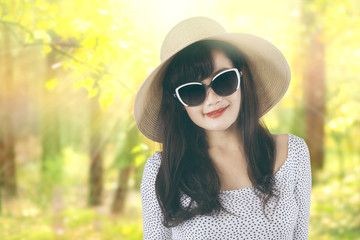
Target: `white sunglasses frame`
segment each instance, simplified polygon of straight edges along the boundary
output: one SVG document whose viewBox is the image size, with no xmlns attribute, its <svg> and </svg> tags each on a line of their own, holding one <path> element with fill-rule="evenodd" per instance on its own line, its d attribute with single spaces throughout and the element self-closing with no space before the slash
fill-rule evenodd
<svg viewBox="0 0 360 240">
<path fill-rule="evenodd" d="M 211 83 L 208 85 L 203 84 L 199 82 L 191 82 L 181 85 L 175 89 L 174 97 L 175 97 L 185 106 L 189 106 L 185 103 L 184 103 L 180 96 L 179 91 L 182 87 L 190 85 L 201 85 L 205 87 L 205 91 L 207 91 L 207 88 L 210 87 L 213 81 L 219 76 L 227 72 L 231 71 L 235 71 L 236 75 L 237 75 L 238 83 L 235 91 L 239 89 L 241 80 L 241 76 L 243 75 L 241 71 L 239 72 L 240 71 L 236 68 L 230 68 L 232 69 L 227 69 L 215 75 L 211 81 Z M 201 104 L 197 105 L 196 106 L 198 106 L 202 104 L 203 102 Z M 191 106 L 191 107 L 195 107 L 195 106 Z M 206 99 L 205 97 L 205 99 L 204 102 Z"/>
</svg>

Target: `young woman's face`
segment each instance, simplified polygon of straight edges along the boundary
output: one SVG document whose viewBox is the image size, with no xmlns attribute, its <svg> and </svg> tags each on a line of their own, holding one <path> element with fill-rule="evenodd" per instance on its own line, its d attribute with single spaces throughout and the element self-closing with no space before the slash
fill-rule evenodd
<svg viewBox="0 0 360 240">
<path fill-rule="evenodd" d="M 218 95 L 209 87 L 207 90 L 207 96 L 205 100 L 201 105 L 194 107 L 184 107 L 190 118 L 195 124 L 204 129 L 210 131 L 223 131 L 229 129 L 235 122 L 238 116 L 240 111 L 241 99 L 241 93 L 240 88 L 238 89 L 232 94 L 228 96 L 222 97 Z M 213 72 L 211 76 L 203 80 L 202 83 L 209 85 L 216 72 L 223 70 L 229 69 L 234 67 L 231 61 L 223 52 L 219 51 L 213 51 L 212 55 L 214 63 L 214 68 Z"/>
</svg>

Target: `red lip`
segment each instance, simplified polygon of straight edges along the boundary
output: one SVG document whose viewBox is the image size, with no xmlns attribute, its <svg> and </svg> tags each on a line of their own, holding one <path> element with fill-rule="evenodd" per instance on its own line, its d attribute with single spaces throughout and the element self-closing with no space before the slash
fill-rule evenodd
<svg viewBox="0 0 360 240">
<path fill-rule="evenodd" d="M 228 107 L 229 106 L 222 108 L 220 108 L 211 112 L 206 113 L 205 115 L 212 118 L 216 118 L 222 115 Z"/>
</svg>

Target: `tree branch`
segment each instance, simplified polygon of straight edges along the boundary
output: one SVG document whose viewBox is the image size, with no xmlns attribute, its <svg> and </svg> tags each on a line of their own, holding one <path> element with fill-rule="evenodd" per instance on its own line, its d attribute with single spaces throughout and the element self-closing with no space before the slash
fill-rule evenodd
<svg viewBox="0 0 360 240">
<path fill-rule="evenodd" d="M 33 36 L 34 38 L 33 32 L 29 29 L 22 25 L 16 22 L 15 22 L 0 20 L 0 23 L 4 24 L 5 26 L 8 25 L 14 25 L 20 28 L 24 31 L 30 34 L 32 38 Z"/>
<path fill-rule="evenodd" d="M 46 45 L 51 47 L 53 51 L 57 52 L 66 57 L 70 59 L 87 67 L 92 70 L 94 70 L 97 74 L 102 75 L 108 74 L 109 73 L 105 71 L 92 66 L 83 61 L 60 49 L 55 46 L 60 46 L 65 47 L 80 48 L 80 46 L 67 43 L 65 43 L 57 42 L 56 44 L 46 43 L 37 43 L 27 44 L 22 41 L 17 35 L 9 26 L 9 25 L 13 25 L 30 34 L 33 39 L 34 37 L 33 32 L 29 29 L 22 25 L 16 22 L 15 22 L 0 20 L 0 24 L 1 23 L 5 26 L 7 30 L 11 32 L 11 33 L 18 42 L 21 45 L 25 47 L 30 46 L 44 46 Z M 134 90 L 130 88 L 124 83 L 120 80 L 119 82 L 122 86 L 133 94 L 135 94 Z"/>
</svg>

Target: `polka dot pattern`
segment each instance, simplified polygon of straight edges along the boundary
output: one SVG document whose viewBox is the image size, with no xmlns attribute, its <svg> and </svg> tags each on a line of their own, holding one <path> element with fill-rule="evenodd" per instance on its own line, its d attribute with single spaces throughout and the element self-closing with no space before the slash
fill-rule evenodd
<svg viewBox="0 0 360 240">
<path fill-rule="evenodd" d="M 141 186 L 141 193 L 143 212 L 143 219 L 144 239 L 264 239 L 274 239 L 279 240 L 284 239 L 288 240 L 293 239 L 308 239 L 308 232 L 311 192 L 311 175 L 310 158 L 308 148 L 304 140 L 294 135 L 289 134 L 288 151 L 288 156 L 284 163 L 275 175 L 276 187 L 279 192 L 279 198 L 278 203 L 275 199 L 270 200 L 266 208 L 267 219 L 263 213 L 261 202 L 256 196 L 254 192 L 254 187 L 251 187 L 234 190 L 221 191 L 219 197 L 222 204 L 230 213 L 222 211 L 217 215 L 205 216 L 198 215 L 189 220 L 184 222 L 176 227 L 171 228 L 167 228 L 162 225 L 162 214 L 157 201 L 155 193 L 155 180 L 161 160 L 161 154 L 157 152 L 147 160 L 144 171 Z M 181 198 L 181 202 L 185 207 L 189 202 L 189 197 L 184 194 Z"/>
</svg>

